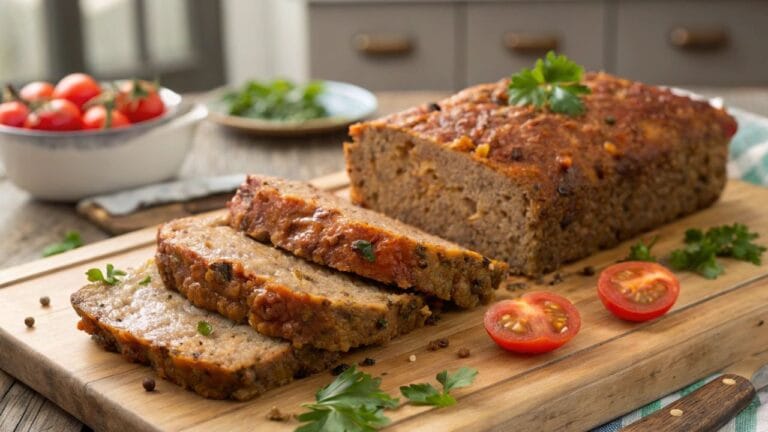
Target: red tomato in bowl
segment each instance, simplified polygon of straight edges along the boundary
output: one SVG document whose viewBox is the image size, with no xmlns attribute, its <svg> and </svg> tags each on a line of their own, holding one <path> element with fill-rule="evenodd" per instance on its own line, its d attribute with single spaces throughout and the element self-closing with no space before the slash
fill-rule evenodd
<svg viewBox="0 0 768 432">
<path fill-rule="evenodd" d="M 547 292 L 533 292 L 516 299 L 500 301 L 491 306 L 485 314 L 484 321 L 485 329 L 497 345 L 506 350 L 518 353 L 533 354 L 548 352 L 560 347 L 572 339 L 580 330 L 581 320 L 579 312 L 569 300 L 556 294 Z"/>
<path fill-rule="evenodd" d="M 17 101 L 11 101 L 0 104 L 0 124 L 15 127 L 23 127 L 29 113 L 29 110 L 27 106 L 21 102 Z"/>
<path fill-rule="evenodd" d="M 116 107 L 121 112 L 133 123 L 137 123 L 158 117 L 165 112 L 165 106 L 157 90 L 157 86 L 150 82 L 139 80 L 132 80 L 124 83 L 120 86 L 120 90 L 116 98 Z"/>
<path fill-rule="evenodd" d="M 53 99 L 42 106 L 27 116 L 24 127 L 31 129 L 53 131 L 69 131 L 82 129 L 82 121 L 80 111 L 76 105 L 70 101 L 65 99 Z"/>
<path fill-rule="evenodd" d="M 99 105 L 88 109 L 83 116 L 83 129 L 112 129 L 130 126 L 131 122 L 120 112 L 112 108 L 110 115 L 111 116 L 108 120 L 107 109 L 103 106 Z"/>
<path fill-rule="evenodd" d="M 676 276 L 664 266 L 651 262 L 629 261 L 613 265 L 603 270 L 598 280 L 598 294 L 605 307 L 616 316 L 622 319 L 636 322 L 649 320 L 665 314 L 675 303 L 679 294 L 679 282 Z"/>
<path fill-rule="evenodd" d="M 57 84 L 53 92 L 53 97 L 59 99 L 65 99 L 75 104 L 77 108 L 82 109 L 83 105 L 93 98 L 97 96 L 101 93 L 101 86 L 90 76 L 83 73 L 73 73 L 62 78 Z"/>
<path fill-rule="evenodd" d="M 51 83 L 40 81 L 36 81 L 27 84 L 20 89 L 19 96 L 24 100 L 30 102 L 35 102 L 47 100 L 53 98 L 54 87 Z"/>
</svg>

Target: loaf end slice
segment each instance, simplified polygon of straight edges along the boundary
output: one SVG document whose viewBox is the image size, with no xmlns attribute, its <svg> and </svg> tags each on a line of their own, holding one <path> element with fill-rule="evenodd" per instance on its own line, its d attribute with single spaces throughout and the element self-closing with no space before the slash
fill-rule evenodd
<svg viewBox="0 0 768 432">
<path fill-rule="evenodd" d="M 238 322 L 248 322 L 261 333 L 290 340 L 297 348 L 307 345 L 333 351 L 346 351 L 353 347 L 386 343 L 393 338 L 423 325 L 431 312 L 422 297 L 409 293 L 393 292 L 376 284 L 314 264 L 268 245 L 262 244 L 231 228 L 224 220 L 207 218 L 184 218 L 167 223 L 159 228 L 156 259 L 166 286 L 180 292 L 198 306 L 221 314 Z"/>
<path fill-rule="evenodd" d="M 381 282 L 415 290 L 445 300 L 449 300 L 465 308 L 488 302 L 504 277 L 508 267 L 505 263 L 489 259 L 477 253 L 376 212 L 359 207 L 331 193 L 320 190 L 306 183 L 250 174 L 229 203 L 230 225 L 261 241 L 267 241 L 296 255 L 341 271 L 350 272 Z"/>
<path fill-rule="evenodd" d="M 196 308 L 180 295 L 165 288 L 155 265 L 151 261 L 140 268 L 130 271 L 123 281 L 111 286 L 102 283 L 87 285 L 71 296 L 71 303 L 80 318 L 78 328 L 90 334 L 98 344 L 109 350 L 118 352 L 129 361 L 150 365 L 158 375 L 208 398 L 247 400 L 259 395 L 270 389 L 287 383 L 298 377 L 326 369 L 338 358 L 338 354 L 306 347 L 298 350 L 285 341 L 261 335 L 248 326 L 237 324 L 216 314 Z M 198 324 L 201 320 L 209 323 L 213 331 L 208 337 L 198 333 Z"/>
</svg>

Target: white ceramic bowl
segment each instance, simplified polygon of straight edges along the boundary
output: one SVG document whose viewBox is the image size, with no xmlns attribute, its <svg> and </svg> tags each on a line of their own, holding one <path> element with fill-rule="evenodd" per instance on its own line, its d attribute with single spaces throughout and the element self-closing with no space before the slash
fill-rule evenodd
<svg viewBox="0 0 768 432">
<path fill-rule="evenodd" d="M 166 105 L 166 112 L 162 117 L 125 128 L 100 131 L 49 132 L 0 126 L 0 154 L 8 179 L 38 199 L 57 201 L 75 201 L 88 196 L 149 184 L 174 177 L 180 168 L 189 150 L 196 127 L 207 114 L 205 106 L 198 104 L 184 107 L 181 103 L 181 96 L 163 87 L 159 93 Z"/>
</svg>

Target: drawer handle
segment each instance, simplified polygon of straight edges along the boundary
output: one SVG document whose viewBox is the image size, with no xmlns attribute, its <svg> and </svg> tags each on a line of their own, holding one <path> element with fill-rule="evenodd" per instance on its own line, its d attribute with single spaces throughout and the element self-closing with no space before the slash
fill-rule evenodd
<svg viewBox="0 0 768 432">
<path fill-rule="evenodd" d="M 375 56 L 392 56 L 405 55 L 412 51 L 414 45 L 410 37 L 404 35 L 392 34 L 368 34 L 364 33 L 355 35 L 353 42 L 354 46 L 357 51 L 366 55 Z"/>
<path fill-rule="evenodd" d="M 534 54 L 557 50 L 559 43 L 558 37 L 551 35 L 542 35 L 513 32 L 508 32 L 504 34 L 503 41 L 505 47 L 511 51 L 524 54 Z"/>
<path fill-rule="evenodd" d="M 690 50 L 712 50 L 722 48 L 728 43 L 729 39 L 728 32 L 724 29 L 692 29 L 683 27 L 679 27 L 671 30 L 669 38 L 672 45 L 681 49 Z"/>
</svg>

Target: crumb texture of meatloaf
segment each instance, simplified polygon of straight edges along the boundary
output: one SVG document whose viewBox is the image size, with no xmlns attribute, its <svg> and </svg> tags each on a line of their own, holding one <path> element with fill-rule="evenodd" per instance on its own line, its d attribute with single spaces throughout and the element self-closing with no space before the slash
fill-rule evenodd
<svg viewBox="0 0 768 432">
<path fill-rule="evenodd" d="M 249 326 L 235 323 L 216 314 L 196 308 L 180 295 L 165 288 L 154 263 L 150 261 L 140 268 L 133 270 L 119 283 L 112 285 L 102 283 L 87 285 L 71 296 L 71 304 L 81 319 L 77 327 L 90 334 L 98 344 L 109 350 L 118 352 L 129 361 L 150 365 L 160 376 L 208 398 L 246 400 L 253 398 L 272 388 L 288 383 L 295 378 L 326 369 L 337 359 L 339 354 L 310 348 L 296 349 L 287 342 L 261 335 Z M 198 324 L 201 320 L 209 323 L 213 331 L 208 337 L 198 333 Z"/>
<path fill-rule="evenodd" d="M 359 207 L 331 193 L 320 190 L 306 183 L 250 174 L 229 203 L 230 226 L 256 239 L 269 242 L 298 256 L 341 271 L 350 272 L 384 283 L 413 289 L 468 308 L 487 303 L 504 277 L 508 268 L 505 263 L 488 259 L 477 253 L 376 212 Z"/>
<path fill-rule="evenodd" d="M 736 128 L 735 120 L 723 110 L 665 89 L 619 78 L 603 73 L 588 73 L 583 82 L 592 92 L 584 96 L 585 113 L 575 118 L 527 106 L 510 106 L 507 102 L 508 79 L 467 89 L 437 104 L 418 107 L 350 127 L 352 141 L 344 144 L 353 202 L 385 214 L 509 264 L 511 272 L 536 276 L 578 259 L 716 202 L 726 183 L 726 165 L 730 136 Z"/>
<path fill-rule="evenodd" d="M 256 241 L 233 229 L 222 218 L 184 218 L 162 225 L 158 232 L 157 263 L 166 287 L 179 291 L 196 305 L 221 314 L 238 322 L 248 322 L 260 333 L 289 340 L 298 348 L 307 345 L 332 351 L 346 351 L 356 346 L 382 344 L 401 334 L 423 325 L 430 312 L 422 297 L 409 293 L 393 292 L 374 283 L 320 266 L 268 245 Z"/>
</svg>

